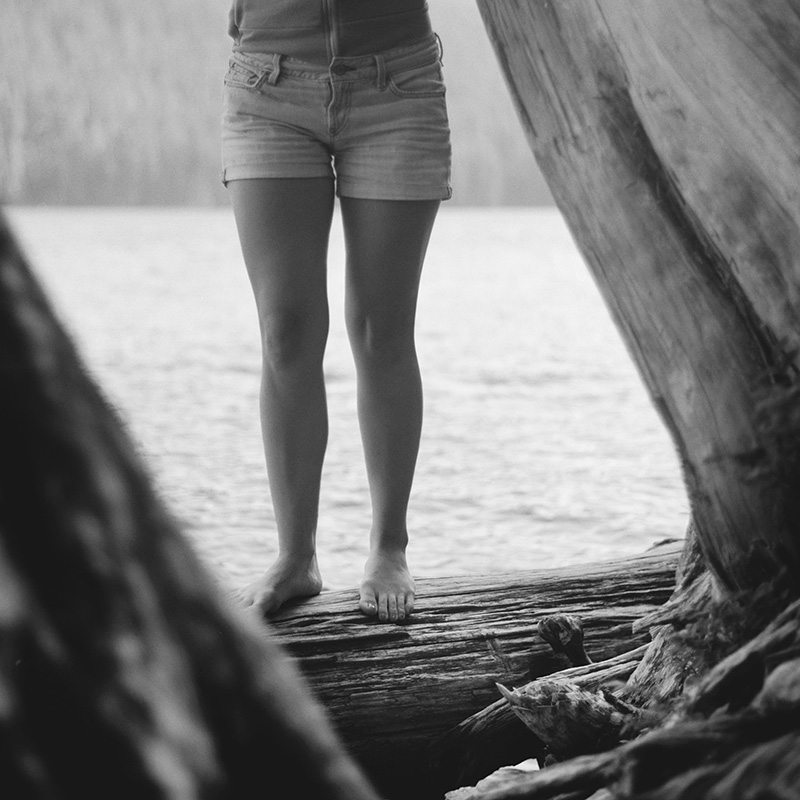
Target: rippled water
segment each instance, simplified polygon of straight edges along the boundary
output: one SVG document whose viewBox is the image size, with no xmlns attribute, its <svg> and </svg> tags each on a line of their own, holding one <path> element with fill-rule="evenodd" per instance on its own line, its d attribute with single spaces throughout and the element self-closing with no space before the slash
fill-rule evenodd
<svg viewBox="0 0 800 800">
<path fill-rule="evenodd" d="M 426 418 L 410 517 L 412 570 L 419 576 L 453 575 L 575 563 L 640 552 L 656 540 L 682 535 L 689 514 L 674 452 L 558 213 L 549 209 L 469 209 L 444 207 L 437 223 L 423 279 L 417 335 L 425 385 Z M 167 498 L 208 564 L 226 587 L 256 576 L 274 554 L 274 528 L 264 470 L 257 416 L 259 357 L 257 323 L 229 210 L 162 209 L 14 209 L 10 215 L 53 299 L 78 341 L 89 366 L 122 413 Z M 321 567 L 330 586 L 356 585 L 366 552 L 370 510 L 355 414 L 354 372 L 342 321 L 343 245 L 335 224 L 330 267 L 332 330 L 326 359 L 331 427 L 321 503 L 319 541 Z"/>
</svg>

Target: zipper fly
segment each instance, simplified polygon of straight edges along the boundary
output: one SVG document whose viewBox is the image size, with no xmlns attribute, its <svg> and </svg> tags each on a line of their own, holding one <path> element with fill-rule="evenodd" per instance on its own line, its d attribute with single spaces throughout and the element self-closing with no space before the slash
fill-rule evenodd
<svg viewBox="0 0 800 800">
<path fill-rule="evenodd" d="M 335 4 L 336 0 L 322 0 L 323 9 L 326 23 L 329 55 L 332 58 L 338 55 L 339 46 L 338 37 L 338 28 L 336 16 Z"/>
</svg>

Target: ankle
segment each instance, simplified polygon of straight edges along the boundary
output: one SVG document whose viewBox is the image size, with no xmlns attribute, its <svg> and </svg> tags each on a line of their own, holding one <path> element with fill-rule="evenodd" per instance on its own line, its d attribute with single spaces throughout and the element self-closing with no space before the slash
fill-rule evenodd
<svg viewBox="0 0 800 800">
<path fill-rule="evenodd" d="M 370 557 L 379 558 L 405 558 L 408 542 L 408 535 L 404 533 L 403 535 L 396 534 L 391 536 L 375 536 L 370 538 Z"/>
<path fill-rule="evenodd" d="M 316 567 L 317 561 L 316 551 L 313 549 L 309 550 L 305 549 L 287 549 L 280 549 L 276 559 L 276 563 L 297 568 L 309 568 Z"/>
</svg>

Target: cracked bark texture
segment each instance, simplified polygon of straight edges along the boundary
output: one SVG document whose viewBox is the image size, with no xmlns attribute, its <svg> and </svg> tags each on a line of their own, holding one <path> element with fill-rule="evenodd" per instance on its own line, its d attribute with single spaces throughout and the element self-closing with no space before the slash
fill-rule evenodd
<svg viewBox="0 0 800 800">
<path fill-rule="evenodd" d="M 800 32 L 799 0 L 676 0 L 667 4 L 659 0 L 477 0 L 535 156 L 678 451 L 704 557 L 723 587 L 748 591 L 784 570 L 796 578 L 800 569 L 800 426 L 798 422 L 798 368 L 800 361 Z"/>
</svg>

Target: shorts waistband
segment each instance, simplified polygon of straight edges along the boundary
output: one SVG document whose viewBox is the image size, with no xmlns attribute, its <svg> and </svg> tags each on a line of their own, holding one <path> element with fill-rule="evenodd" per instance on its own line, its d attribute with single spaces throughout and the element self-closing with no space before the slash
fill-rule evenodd
<svg viewBox="0 0 800 800">
<path fill-rule="evenodd" d="M 320 81 L 331 80 L 345 82 L 371 80 L 382 84 L 387 72 L 398 72 L 438 61 L 442 59 L 442 48 L 439 36 L 435 34 L 420 42 L 370 55 L 343 57 L 334 57 L 328 66 L 310 64 L 298 59 L 280 54 L 234 51 L 231 55 L 232 60 L 262 74 L 262 80 L 274 84 L 281 76 Z"/>
</svg>

